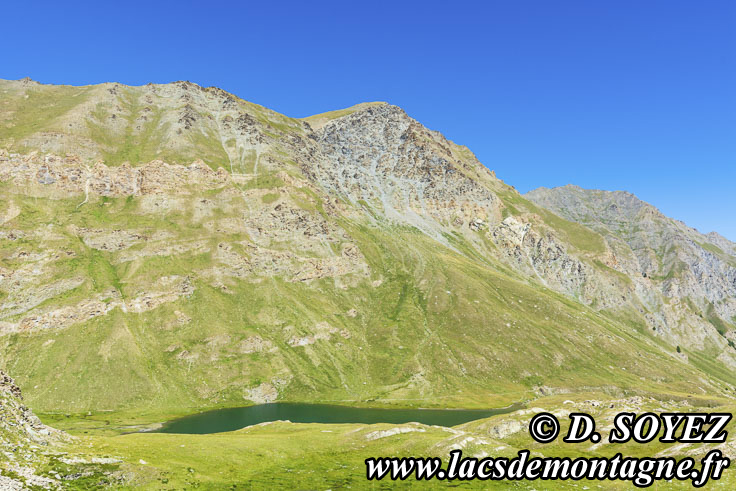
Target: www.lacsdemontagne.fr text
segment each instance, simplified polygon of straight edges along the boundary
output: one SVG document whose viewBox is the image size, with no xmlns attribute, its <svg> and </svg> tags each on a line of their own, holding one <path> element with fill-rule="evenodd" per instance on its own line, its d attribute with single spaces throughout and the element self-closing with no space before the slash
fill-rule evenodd
<svg viewBox="0 0 736 491">
<path fill-rule="evenodd" d="M 621 453 L 609 458 L 603 457 L 585 458 L 531 457 L 528 450 L 519 451 L 517 456 L 510 459 L 503 457 L 491 457 L 480 459 L 470 457 L 462 458 L 462 450 L 452 450 L 450 454 L 450 461 L 445 469 L 441 458 L 383 457 L 365 459 L 368 480 L 381 480 L 387 477 L 392 480 L 404 480 L 408 479 L 445 481 L 488 480 L 502 481 L 566 480 L 631 481 L 636 487 L 647 487 L 658 481 L 692 481 L 693 487 L 702 487 L 711 479 L 718 479 L 731 462 L 718 450 L 713 450 L 700 460 L 700 470 L 696 469 L 696 461 L 689 457 L 677 459 L 671 457 L 647 458 L 623 457 Z"/>
</svg>

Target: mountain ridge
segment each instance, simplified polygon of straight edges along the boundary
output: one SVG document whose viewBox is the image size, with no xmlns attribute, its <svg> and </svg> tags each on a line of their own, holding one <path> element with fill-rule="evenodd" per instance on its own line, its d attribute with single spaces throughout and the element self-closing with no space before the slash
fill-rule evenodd
<svg viewBox="0 0 736 491">
<path fill-rule="evenodd" d="M 729 248 L 736 246 L 735 242 L 721 235 L 718 231 L 714 230 L 703 232 L 688 224 L 683 220 L 668 216 L 655 205 L 642 199 L 636 194 L 624 189 L 616 190 L 609 190 L 593 188 L 587 188 L 571 183 L 565 185 L 553 187 L 540 186 L 523 194 L 526 196 L 532 196 L 556 190 L 567 190 L 596 192 L 605 193 L 609 193 L 613 195 L 626 195 L 635 199 L 645 205 L 650 206 L 663 216 L 675 221 L 685 226 L 694 230 L 698 233 L 707 237 L 711 237 L 716 241 L 725 241 L 730 243 Z"/>
</svg>

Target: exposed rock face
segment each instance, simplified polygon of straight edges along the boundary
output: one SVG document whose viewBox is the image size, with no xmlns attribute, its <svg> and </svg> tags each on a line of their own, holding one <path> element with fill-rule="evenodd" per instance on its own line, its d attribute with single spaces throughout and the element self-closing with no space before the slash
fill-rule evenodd
<svg viewBox="0 0 736 491">
<path fill-rule="evenodd" d="M 29 193 L 41 196 L 55 196 L 94 195 L 111 197 L 168 193 L 168 194 L 191 193 L 190 187 L 195 186 L 201 190 L 222 187 L 228 179 L 227 173 L 214 171 L 198 160 L 187 166 L 167 164 L 161 161 L 153 161 L 139 168 L 133 168 L 128 165 L 109 167 L 103 163 L 97 163 L 91 168 L 86 165 L 77 157 L 73 156 L 64 158 L 52 155 L 40 156 L 37 152 L 26 155 L 6 157 L 4 161 L 0 159 L 0 181 L 8 181 L 17 187 L 27 189 Z"/>
<path fill-rule="evenodd" d="M 20 388 L 14 383 L 13 379 L 4 373 L 0 371 L 0 390 L 6 392 L 15 398 L 22 399 Z"/>
<path fill-rule="evenodd" d="M 508 421 L 503 421 L 493 426 L 489 430 L 489 434 L 492 438 L 501 440 L 522 430 L 523 427 L 520 421 L 514 420 L 506 420 Z"/>
<path fill-rule="evenodd" d="M 271 382 L 265 382 L 255 387 L 245 390 L 244 398 L 258 404 L 264 404 L 273 402 L 277 400 L 279 395 L 279 390 L 289 383 L 290 377 L 274 378 Z"/>
<path fill-rule="evenodd" d="M 42 442 L 46 442 L 50 436 L 59 435 L 54 430 L 42 424 L 40 420 L 34 415 L 32 411 L 22 404 L 22 396 L 20 388 L 15 384 L 14 380 L 0 370 L 0 398 L 2 398 L 2 412 L 3 410 L 2 427 L 6 433 L 9 432 L 19 438 L 25 438 L 31 441 Z"/>
<path fill-rule="evenodd" d="M 480 166 L 470 152 L 464 152 L 439 134 L 428 130 L 411 118 L 400 108 L 386 104 L 370 106 L 345 117 L 328 122 L 317 131 L 316 138 L 325 157 L 304 171 L 327 189 L 355 203 L 363 202 L 378 209 L 388 219 L 417 227 L 441 238 L 439 224 L 449 224 L 452 220 L 469 221 L 476 230 L 481 228 L 484 220 L 494 220 L 500 216 L 500 200 L 486 185 L 496 179 Z"/>
<path fill-rule="evenodd" d="M 507 257 L 518 269 L 538 278 L 546 285 L 558 291 L 562 291 L 574 296 L 583 297 L 585 288 L 589 287 L 587 279 L 593 276 L 592 269 L 575 257 L 568 254 L 564 247 L 550 234 L 542 235 L 532 228 L 531 223 L 525 223 L 510 215 L 491 230 L 491 237 Z"/>
</svg>

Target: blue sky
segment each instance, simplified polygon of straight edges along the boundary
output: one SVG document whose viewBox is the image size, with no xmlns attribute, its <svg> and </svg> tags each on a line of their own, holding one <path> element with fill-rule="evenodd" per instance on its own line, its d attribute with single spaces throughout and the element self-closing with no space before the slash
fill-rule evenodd
<svg viewBox="0 0 736 491">
<path fill-rule="evenodd" d="M 472 149 L 481 161 L 520 191 L 571 183 L 590 188 L 631 191 L 668 214 L 705 232 L 715 230 L 736 241 L 736 1 L 627 1 L 515 0 L 475 2 L 342 2 L 74 2 L 7 2 L 3 7 L 3 42 L 0 48 L 0 78 L 30 77 L 45 83 L 86 84 L 111 81 L 133 84 L 186 80 L 219 87 L 293 117 L 301 117 L 366 101 L 384 100 L 400 106 L 425 125 Z"/>
</svg>

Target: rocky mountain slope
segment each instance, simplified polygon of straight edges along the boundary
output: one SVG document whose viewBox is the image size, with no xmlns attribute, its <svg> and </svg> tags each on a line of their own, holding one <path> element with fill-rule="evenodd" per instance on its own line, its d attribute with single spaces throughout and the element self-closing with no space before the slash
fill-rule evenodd
<svg viewBox="0 0 736 491">
<path fill-rule="evenodd" d="M 736 245 L 715 233 L 705 235 L 677 220 L 664 216 L 660 211 L 629 193 L 585 190 L 574 185 L 552 189 L 540 188 L 527 193 L 527 198 L 566 219 L 585 225 L 603 235 L 609 249 L 616 251 L 617 261 L 611 267 L 636 281 L 641 285 L 636 291 L 638 299 L 648 308 L 647 321 L 659 335 L 676 330 L 685 323 L 692 325 L 695 333 L 709 324 L 730 341 L 736 334 L 733 329 L 736 322 Z M 699 342 L 696 338 L 680 336 L 678 340 L 683 346 Z"/>
<path fill-rule="evenodd" d="M 133 409 L 168 414 L 215 406 L 282 400 L 353 402 L 449 407 L 501 405 L 553 392 L 592 390 L 702 398 L 733 397 L 735 351 L 729 344 L 733 295 L 720 302 L 708 285 L 712 311 L 694 296 L 668 295 L 654 269 L 637 269 L 638 258 L 624 239 L 615 242 L 606 231 L 537 205 L 497 178 L 467 149 L 424 127 L 399 108 L 385 103 L 370 103 L 301 120 L 289 118 L 216 89 L 185 82 L 137 87 L 109 84 L 85 87 L 49 86 L 26 80 L 0 82 L 0 361 L 27 387 L 27 399 L 40 411 L 96 412 Z M 733 246 L 718 245 L 726 265 Z M 729 285 L 728 269 L 715 284 Z"/>
</svg>

